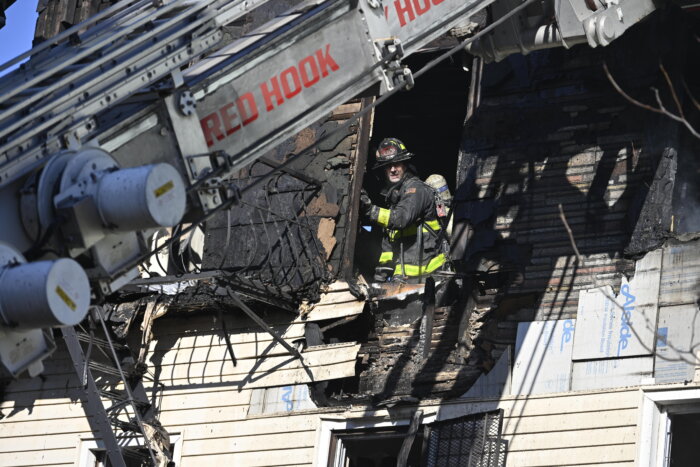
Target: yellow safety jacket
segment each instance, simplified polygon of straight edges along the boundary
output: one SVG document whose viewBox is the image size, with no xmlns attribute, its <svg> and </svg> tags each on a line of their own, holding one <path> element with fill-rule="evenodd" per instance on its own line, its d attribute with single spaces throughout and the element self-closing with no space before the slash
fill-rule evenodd
<svg viewBox="0 0 700 467">
<path fill-rule="evenodd" d="M 408 172 L 403 180 L 383 192 L 388 208 L 373 207 L 369 218 L 376 224 L 385 228 L 379 265 L 394 268 L 394 274 L 410 277 L 416 277 L 430 274 L 442 266 L 446 259 L 440 250 L 437 238 L 441 227 L 436 215 L 434 192 L 417 177 Z"/>
</svg>

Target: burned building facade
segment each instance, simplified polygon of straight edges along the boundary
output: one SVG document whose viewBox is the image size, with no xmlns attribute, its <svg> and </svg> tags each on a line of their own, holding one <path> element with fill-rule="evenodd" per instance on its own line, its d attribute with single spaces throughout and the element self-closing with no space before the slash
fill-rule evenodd
<svg viewBox="0 0 700 467">
<path fill-rule="evenodd" d="M 240 173 L 234 181 L 241 198 L 235 207 L 209 220 L 199 233 L 151 260 L 143 277 L 109 298 L 107 316 L 119 345 L 127 345 L 153 414 L 169 437 L 169 454 L 176 466 L 221 463 L 251 466 L 275 465 L 500 465 L 519 466 L 578 465 L 688 465 L 697 448 L 691 436 L 700 414 L 700 375 L 696 375 L 700 286 L 700 140 L 689 130 L 699 128 L 698 18 L 670 7 L 656 13 L 608 47 L 542 50 L 486 64 L 467 55 L 443 63 L 421 78 L 412 91 L 398 95 L 347 127 L 342 124 L 374 101 L 370 92 L 343 106 Z M 452 273 L 434 276 L 435 283 L 368 285 L 377 233 L 363 231 L 357 208 L 360 188 L 378 189 L 370 171 L 373 148 L 385 136 L 399 137 L 416 152 L 419 175 L 443 173 L 453 194 Z M 5 381 L 0 424 L 0 465 L 104 465 L 104 447 L 92 418 L 84 416 L 85 389 L 62 342 L 42 376 Z M 417 69 L 439 55 L 440 50 L 423 50 L 408 62 Z M 119 381 L 95 378 L 102 391 L 119 388 Z M 631 101 L 681 116 L 681 122 Z M 296 159 L 294 155 L 317 142 L 314 150 Z M 239 24 L 243 30 L 265 18 Z"/>
</svg>

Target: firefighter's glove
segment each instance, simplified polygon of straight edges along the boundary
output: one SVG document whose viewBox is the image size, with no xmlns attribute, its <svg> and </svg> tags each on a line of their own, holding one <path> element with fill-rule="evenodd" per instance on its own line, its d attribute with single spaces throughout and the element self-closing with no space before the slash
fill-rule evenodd
<svg viewBox="0 0 700 467">
<path fill-rule="evenodd" d="M 363 188 L 360 195 L 360 213 L 366 217 L 370 219 L 373 206 L 372 202 L 367 193 L 365 189 Z"/>
</svg>

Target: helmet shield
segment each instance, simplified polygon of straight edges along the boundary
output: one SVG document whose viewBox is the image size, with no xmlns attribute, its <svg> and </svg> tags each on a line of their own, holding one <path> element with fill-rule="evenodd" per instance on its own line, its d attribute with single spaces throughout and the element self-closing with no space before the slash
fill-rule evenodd
<svg viewBox="0 0 700 467">
<path fill-rule="evenodd" d="M 406 161 L 412 158 L 413 154 L 406 150 L 406 146 L 401 141 L 396 138 L 385 138 L 379 145 L 376 154 L 376 162 L 372 169 L 375 169 L 394 163 Z"/>
</svg>

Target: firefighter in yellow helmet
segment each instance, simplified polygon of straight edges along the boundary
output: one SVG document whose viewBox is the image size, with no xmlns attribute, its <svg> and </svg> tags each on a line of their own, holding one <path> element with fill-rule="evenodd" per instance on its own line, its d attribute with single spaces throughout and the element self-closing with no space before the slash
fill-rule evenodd
<svg viewBox="0 0 700 467">
<path fill-rule="evenodd" d="M 434 191 L 417 177 L 406 162 L 414 156 L 399 139 L 386 137 L 380 144 L 376 153 L 376 163 L 373 169 L 383 169 L 387 184 L 381 193 L 384 207 L 374 205 L 363 189 L 361 197 L 361 210 L 371 223 L 384 228 L 382 251 L 375 274 L 375 281 L 384 281 L 391 277 L 409 282 L 423 282 L 426 276 L 441 268 L 446 260 L 439 246 L 439 232 L 441 227 L 437 217 Z"/>
</svg>

